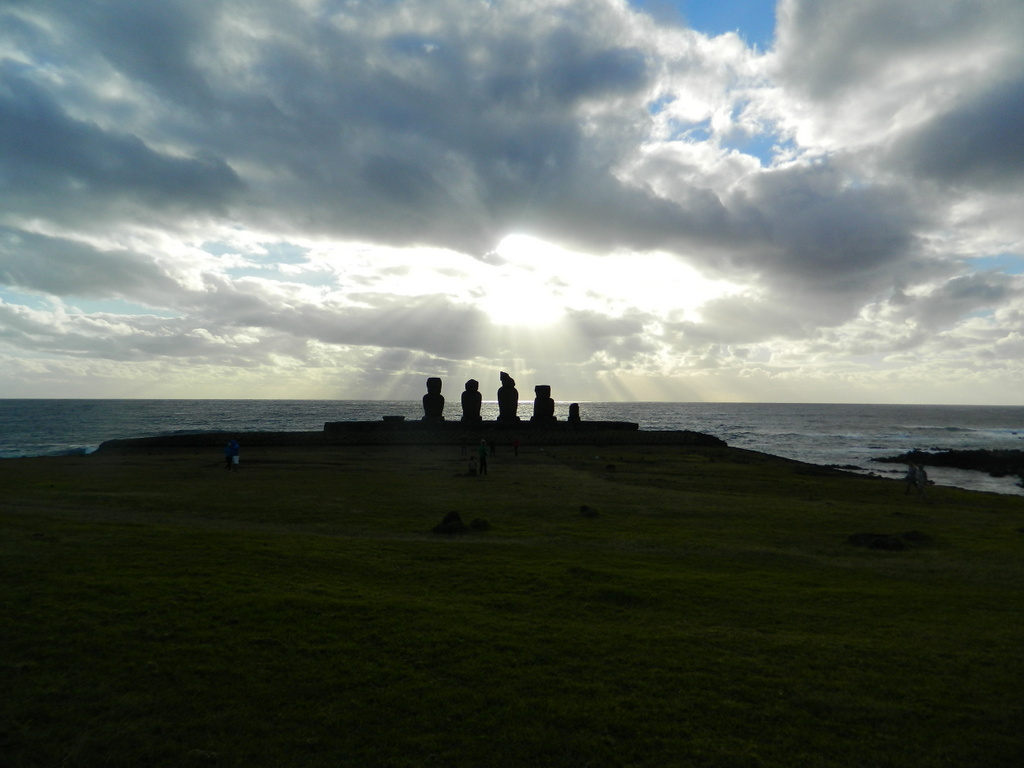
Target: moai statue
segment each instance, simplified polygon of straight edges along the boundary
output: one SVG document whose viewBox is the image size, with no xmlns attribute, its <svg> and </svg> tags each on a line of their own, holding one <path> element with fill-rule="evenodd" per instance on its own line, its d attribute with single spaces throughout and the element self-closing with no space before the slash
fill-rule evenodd
<svg viewBox="0 0 1024 768">
<path fill-rule="evenodd" d="M 551 388 L 549 385 L 536 385 L 535 390 L 534 412 L 531 422 L 548 423 L 556 421 L 554 413 L 555 404 L 550 394 Z"/>
<path fill-rule="evenodd" d="M 479 382 L 474 379 L 471 379 L 465 383 L 465 390 L 462 394 L 461 399 L 463 413 L 461 421 L 464 422 L 478 423 L 482 421 L 481 413 L 482 395 L 479 391 Z"/>
<path fill-rule="evenodd" d="M 569 406 L 569 412 L 568 421 L 571 423 L 580 423 L 581 420 L 580 415 L 579 403 L 574 403 Z"/>
<path fill-rule="evenodd" d="M 422 399 L 424 411 L 423 421 L 444 421 L 443 412 L 445 402 L 444 398 L 441 394 L 442 384 L 441 378 L 433 377 L 427 379 L 427 392 Z"/>
<path fill-rule="evenodd" d="M 515 380 L 505 372 L 500 373 L 501 386 L 497 393 L 497 397 L 499 408 L 498 422 L 518 422 L 520 420 L 517 414 L 519 394 L 515 387 Z"/>
</svg>

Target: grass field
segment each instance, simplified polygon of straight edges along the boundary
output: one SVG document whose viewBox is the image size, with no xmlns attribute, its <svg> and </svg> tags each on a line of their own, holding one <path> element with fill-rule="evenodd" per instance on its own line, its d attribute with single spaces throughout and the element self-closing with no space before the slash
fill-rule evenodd
<svg viewBox="0 0 1024 768">
<path fill-rule="evenodd" d="M 226 473 L 216 452 L 0 460 L 0 764 L 7 766 L 901 766 L 1024 766 L 1024 502 L 1020 499 L 931 487 L 926 500 L 906 495 L 898 482 L 852 477 L 735 449 L 648 447 L 500 449 L 486 478 L 461 477 L 466 461 L 452 447 L 244 448 L 241 472 Z M 430 532 L 451 510 L 488 526 L 453 537 Z M 859 533 L 890 534 L 907 548 L 886 551 L 850 544 Z"/>
</svg>

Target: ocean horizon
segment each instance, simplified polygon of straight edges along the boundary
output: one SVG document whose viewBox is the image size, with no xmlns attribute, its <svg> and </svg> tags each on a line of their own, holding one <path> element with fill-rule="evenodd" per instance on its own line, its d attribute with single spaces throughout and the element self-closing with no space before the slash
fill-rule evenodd
<svg viewBox="0 0 1024 768">
<path fill-rule="evenodd" d="M 879 463 L 873 460 L 911 450 L 1024 449 L 1024 406 L 900 405 L 876 404 L 577 401 L 583 421 L 629 421 L 648 431 L 689 430 L 715 435 L 732 446 L 822 465 L 841 466 L 885 476 L 903 474 L 901 466 Z M 201 432 L 320 431 L 327 421 L 378 421 L 389 415 L 417 421 L 423 413 L 419 400 L 122 399 L 56 399 L 0 398 L 0 458 L 91 453 L 106 440 Z M 929 467 L 929 475 L 939 484 L 1024 496 L 1015 478 L 994 478 L 979 472 Z M 462 418 L 459 398 L 448 398 L 443 415 L 451 422 Z M 495 400 L 486 400 L 481 411 L 484 420 L 495 420 L 498 410 Z M 532 399 L 520 399 L 519 414 L 526 422 L 532 414 Z M 556 401 L 556 419 L 566 420 L 571 401 Z"/>
</svg>

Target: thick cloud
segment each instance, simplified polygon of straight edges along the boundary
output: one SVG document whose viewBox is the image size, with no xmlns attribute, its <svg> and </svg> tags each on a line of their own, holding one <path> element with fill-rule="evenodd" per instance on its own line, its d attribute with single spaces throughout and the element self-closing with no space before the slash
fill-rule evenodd
<svg viewBox="0 0 1024 768">
<path fill-rule="evenodd" d="M 831 151 L 880 150 L 909 132 L 927 130 L 931 120 L 954 111 L 1007 80 L 1017 79 L 1024 66 L 1024 51 L 1019 43 L 1024 32 L 1024 6 L 1014 0 L 897 0 L 866 0 L 859 3 L 780 1 L 776 51 L 768 68 L 783 90 L 778 93 L 786 104 L 777 116 L 802 144 Z"/>
<path fill-rule="evenodd" d="M 1021 176 L 1024 169 L 1024 6 L 1012 0 L 781 0 L 775 48 L 761 54 L 733 34 L 712 38 L 638 14 L 619 0 L 412 0 L 400 3 L 213 0 L 160 2 L 7 2 L 0 11 L 0 343 L 11 357 L 50 355 L 53 373 L 66 360 L 100 361 L 160 370 L 169 381 L 177 364 L 210 371 L 206 382 L 237 368 L 268 382 L 278 370 L 302 391 L 303 369 L 323 394 L 321 372 L 360 382 L 349 396 L 370 396 L 403 374 L 479 375 L 479 367 L 519 367 L 568 388 L 576 377 L 600 378 L 613 394 L 643 375 L 693 396 L 684 375 L 732 376 L 762 382 L 811 370 L 823 382 L 831 359 L 837 387 L 864 387 L 902 359 L 908 383 L 926 351 L 948 358 L 951 381 L 983 360 L 1000 360 L 996 375 L 1009 376 L 1020 336 Z M 535 237 L 509 246 L 510 234 Z"/>
<path fill-rule="evenodd" d="M 216 102 L 202 67 L 202 60 L 217 43 L 213 33 L 223 13 L 230 13 L 230 7 L 216 0 L 199 3 L 188 0 L 164 0 L 158 3 L 137 3 L 130 0 L 107 0 L 101 3 L 59 2 L 76 37 L 86 40 L 120 73 L 128 80 L 145 85 L 168 100 L 199 110 L 213 108 Z"/>
<path fill-rule="evenodd" d="M 915 175 L 948 184 L 981 187 L 1020 185 L 1024 177 L 1024 71 L 1018 78 L 994 84 L 990 89 L 946 112 L 901 139 L 894 154 L 894 159 L 902 160 Z"/>
<path fill-rule="evenodd" d="M 567 6 L 552 17 L 523 4 L 412 3 L 324 6 L 313 15 L 303 6 L 176 3 L 173 8 L 163 4 L 111 3 L 69 16 L 66 29 L 83 22 L 83 32 L 110 69 L 130 83 L 153 113 L 150 125 L 138 114 L 139 133 L 203 149 L 237 169 L 249 168 L 253 197 L 237 215 L 269 217 L 279 226 L 400 244 L 437 244 L 483 254 L 513 225 L 536 217 L 549 227 L 548 206 L 564 198 L 571 202 L 596 179 L 604 186 L 620 186 L 600 169 L 613 158 L 596 156 L 580 122 L 580 110 L 599 105 L 592 117 L 605 126 L 622 121 L 602 112 L 601 101 L 625 96 L 636 101 L 648 78 L 644 51 L 598 31 L 621 15 L 604 2 Z"/>
<path fill-rule="evenodd" d="M 0 67 L 0 77 L 5 85 L 0 90 L 0 179 L 9 214 L 33 215 L 43 211 L 55 219 L 81 219 L 83 214 L 109 216 L 109 208 L 136 204 L 159 210 L 172 209 L 212 213 L 224 210 L 224 202 L 243 187 L 239 178 L 223 160 L 198 154 L 184 157 L 152 148 L 136 136 L 103 129 L 90 122 L 71 117 L 52 96 L 26 78 L 16 67 L 8 64 Z"/>
<path fill-rule="evenodd" d="M 781 72 L 786 82 L 818 100 L 831 101 L 847 93 L 877 84 L 901 88 L 905 83 L 890 82 L 900 75 L 915 80 L 923 76 L 926 82 L 942 79 L 953 68 L 964 66 L 962 59 L 976 57 L 982 45 L 990 56 L 1018 43 L 1017 32 L 1006 27 L 1021 23 L 1022 9 L 1014 0 L 931 0 L 927 2 L 864 0 L 854 3 L 780 0 L 778 17 L 778 50 L 782 61 Z M 945 64 L 948 70 L 925 75 L 917 70 L 930 64 Z"/>
<path fill-rule="evenodd" d="M 137 301 L 146 300 L 154 306 L 166 305 L 177 285 L 157 265 L 138 254 L 124 251 L 104 251 L 83 243 L 0 227 L 0 283 L 17 288 L 63 297 L 76 296 L 95 298 L 129 298 Z"/>
</svg>

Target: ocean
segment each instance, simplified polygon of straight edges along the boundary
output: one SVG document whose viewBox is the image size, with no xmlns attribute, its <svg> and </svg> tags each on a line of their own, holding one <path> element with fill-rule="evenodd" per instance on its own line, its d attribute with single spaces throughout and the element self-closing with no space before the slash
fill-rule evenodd
<svg viewBox="0 0 1024 768">
<path fill-rule="evenodd" d="M 970 406 L 624 402 L 580 402 L 582 419 L 637 422 L 644 430 L 692 430 L 715 435 L 733 446 L 823 465 L 839 465 L 885 476 L 902 476 L 903 466 L 872 462 L 873 458 L 895 455 L 911 449 L 1024 449 L 1024 406 Z M 377 421 L 386 415 L 401 415 L 412 421 L 423 415 L 418 401 L 242 400 L 180 400 L 0 399 L 0 458 L 89 453 L 105 440 L 208 431 L 320 431 L 326 421 Z M 980 472 L 928 467 L 929 476 L 937 483 L 977 490 L 1024 496 L 1016 478 L 994 478 Z M 482 416 L 490 421 L 497 416 L 497 403 L 484 401 Z M 457 399 L 446 404 L 446 418 L 458 419 L 461 413 Z M 555 415 L 562 421 L 568 416 L 569 402 L 557 402 Z M 526 419 L 532 412 L 532 400 L 520 402 L 520 414 Z"/>
</svg>

